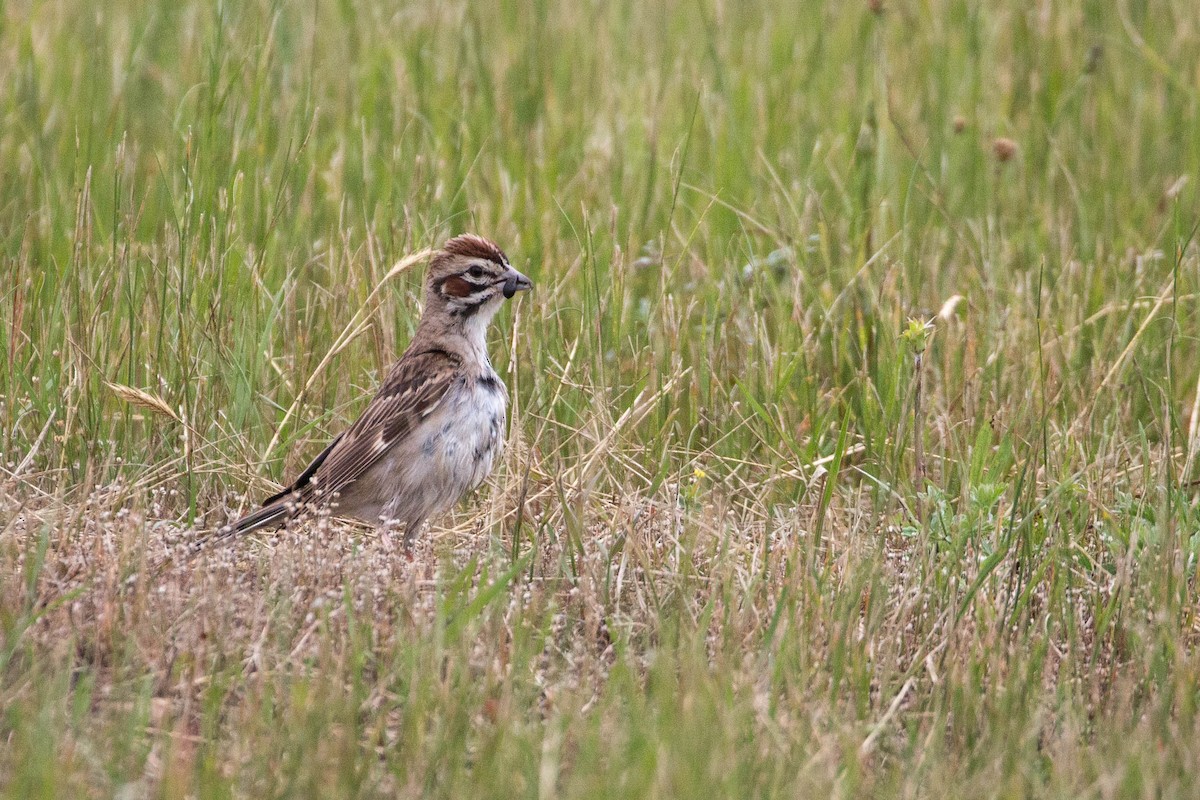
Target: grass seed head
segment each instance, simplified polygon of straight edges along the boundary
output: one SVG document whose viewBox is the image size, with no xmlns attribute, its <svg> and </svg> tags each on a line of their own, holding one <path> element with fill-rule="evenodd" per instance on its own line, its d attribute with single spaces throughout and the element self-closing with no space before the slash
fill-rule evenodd
<svg viewBox="0 0 1200 800">
<path fill-rule="evenodd" d="M 1010 138 L 998 137 L 993 140 L 992 147 L 993 154 L 1000 163 L 1005 163 L 1011 160 L 1016 154 L 1018 150 L 1018 146 L 1016 142 Z"/>
</svg>

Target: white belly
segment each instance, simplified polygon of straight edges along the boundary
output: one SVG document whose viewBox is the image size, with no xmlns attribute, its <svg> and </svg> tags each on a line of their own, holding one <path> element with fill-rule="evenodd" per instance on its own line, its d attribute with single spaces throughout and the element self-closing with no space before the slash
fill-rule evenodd
<svg viewBox="0 0 1200 800">
<path fill-rule="evenodd" d="M 493 382 L 470 381 L 451 389 L 438 408 L 410 434 L 410 440 L 397 447 L 363 479 L 373 485 L 360 487 L 364 491 L 350 493 L 365 498 L 380 498 L 375 502 L 347 503 L 355 508 L 354 515 L 373 523 L 388 520 L 413 523 L 449 509 L 465 494 L 483 483 L 503 454 L 507 393 L 497 377 Z"/>
<path fill-rule="evenodd" d="M 452 504 L 463 494 L 476 488 L 486 479 L 503 452 L 506 400 L 504 391 L 477 386 L 463 391 L 448 400 L 429 421 L 434 424 L 422 428 L 422 456 L 429 458 L 432 471 L 440 475 L 453 490 Z"/>
</svg>

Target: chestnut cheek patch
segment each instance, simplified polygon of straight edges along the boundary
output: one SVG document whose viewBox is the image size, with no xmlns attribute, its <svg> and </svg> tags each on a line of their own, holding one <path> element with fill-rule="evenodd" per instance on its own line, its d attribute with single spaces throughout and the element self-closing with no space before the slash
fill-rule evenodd
<svg viewBox="0 0 1200 800">
<path fill-rule="evenodd" d="M 472 284 L 459 276 L 455 276 L 446 280 L 443 285 L 443 294 L 453 297 L 460 298 L 464 298 L 471 294 L 477 288 Z"/>
</svg>

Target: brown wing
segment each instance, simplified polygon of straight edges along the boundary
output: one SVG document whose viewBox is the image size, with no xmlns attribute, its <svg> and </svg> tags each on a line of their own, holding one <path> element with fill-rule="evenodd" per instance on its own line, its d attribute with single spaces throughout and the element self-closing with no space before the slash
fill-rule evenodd
<svg viewBox="0 0 1200 800">
<path fill-rule="evenodd" d="M 292 484 L 278 493 L 265 499 L 262 504 L 265 507 L 284 499 L 301 490 L 309 484 L 311 479 L 329 455 L 337 446 L 344 436 L 345 432 L 336 437 L 305 469 L 295 480 Z"/>
<path fill-rule="evenodd" d="M 450 388 L 461 374 L 461 358 L 445 351 L 433 349 L 406 355 L 392 368 L 377 394 L 357 421 L 331 444 L 281 497 L 298 491 L 309 497 L 316 491 L 327 497 L 341 491 L 360 477 L 391 448 L 411 434 L 413 428 L 437 408 Z"/>
</svg>

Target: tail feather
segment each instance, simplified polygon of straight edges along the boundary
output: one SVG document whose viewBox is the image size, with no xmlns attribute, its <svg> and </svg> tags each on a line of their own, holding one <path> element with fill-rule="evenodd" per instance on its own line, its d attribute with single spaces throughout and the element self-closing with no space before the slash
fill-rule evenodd
<svg viewBox="0 0 1200 800">
<path fill-rule="evenodd" d="M 344 433 L 336 437 L 326 448 L 300 475 L 291 485 L 265 500 L 262 507 L 219 529 L 199 543 L 201 545 L 208 540 L 222 540 L 233 536 L 252 532 L 267 527 L 282 525 L 297 515 L 300 511 L 302 506 L 312 495 L 315 484 L 313 477 L 316 472 L 343 437 Z"/>
<path fill-rule="evenodd" d="M 264 506 L 242 517 L 221 532 L 231 535 L 249 533 L 263 528 L 281 524 L 287 521 L 294 513 L 294 504 L 289 497 Z"/>
<path fill-rule="evenodd" d="M 193 550 L 198 551 L 210 543 L 218 542 L 233 537 L 266 528 L 284 524 L 296 515 L 298 506 L 294 495 L 273 498 L 262 507 L 216 530 L 194 542 L 192 546 Z"/>
</svg>

